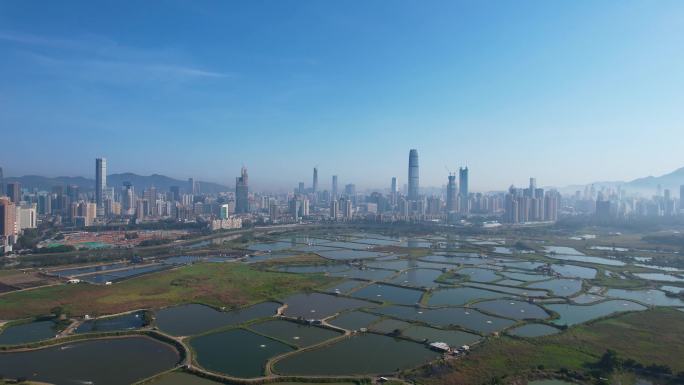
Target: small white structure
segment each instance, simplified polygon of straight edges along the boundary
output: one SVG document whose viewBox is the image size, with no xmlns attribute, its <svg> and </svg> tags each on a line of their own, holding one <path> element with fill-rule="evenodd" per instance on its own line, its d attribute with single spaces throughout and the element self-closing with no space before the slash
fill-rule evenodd
<svg viewBox="0 0 684 385">
<path fill-rule="evenodd" d="M 443 342 L 434 342 L 429 344 L 430 348 L 431 348 L 434 350 L 440 351 L 443 352 L 448 352 L 451 350 L 450 349 L 449 345 Z"/>
<path fill-rule="evenodd" d="M 82 281 L 80 279 L 72 278 L 67 281 L 68 284 L 78 284 Z"/>
</svg>

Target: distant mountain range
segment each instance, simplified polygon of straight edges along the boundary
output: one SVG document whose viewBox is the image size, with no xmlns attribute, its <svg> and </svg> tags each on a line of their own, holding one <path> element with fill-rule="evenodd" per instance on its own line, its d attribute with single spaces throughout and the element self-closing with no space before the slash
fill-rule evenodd
<svg viewBox="0 0 684 385">
<path fill-rule="evenodd" d="M 636 192 L 646 195 L 651 195 L 655 193 L 659 185 L 664 189 L 670 189 L 673 196 L 678 196 L 680 187 L 684 182 L 684 166 L 670 173 L 656 177 L 652 176 L 644 177 L 629 181 L 603 181 L 590 183 L 586 185 L 572 185 L 559 188 L 562 193 L 571 194 L 578 190 L 582 191 L 585 187 L 593 184 L 598 190 L 602 187 L 610 187 L 615 188 L 619 186 L 629 192 Z M 138 175 L 133 173 L 108 174 L 107 183 L 109 187 L 119 188 L 126 182 L 130 182 L 137 191 L 154 186 L 161 191 L 168 191 L 171 186 L 179 186 L 184 192 L 188 190 L 188 180 L 178 180 L 163 175 L 155 174 L 147 176 Z M 53 178 L 35 175 L 27 175 L 19 177 L 6 177 L 5 182 L 19 181 L 24 188 L 50 191 L 53 186 L 78 185 L 82 192 L 94 191 L 95 180 L 82 177 L 72 177 L 62 176 Z M 231 191 L 233 187 L 207 182 L 199 182 L 201 193 L 214 193 Z"/>
<path fill-rule="evenodd" d="M 112 174 L 107 176 L 107 186 L 115 188 L 120 188 L 124 182 L 129 182 L 133 185 L 135 189 L 140 191 L 150 187 L 155 187 L 160 191 L 168 191 L 171 186 L 178 186 L 183 190 L 187 192 L 189 188 L 187 180 L 178 180 L 162 175 L 156 174 L 145 176 L 129 173 L 122 173 L 118 174 Z M 35 175 L 27 175 L 19 177 L 6 177 L 5 182 L 17 181 L 21 183 L 22 187 L 31 190 L 35 189 L 49 191 L 55 186 L 77 185 L 82 192 L 94 191 L 95 180 L 82 177 L 72 177 L 62 176 L 53 178 Z M 216 193 L 232 190 L 229 187 L 214 183 L 199 181 L 201 193 Z"/>
<path fill-rule="evenodd" d="M 603 187 L 611 187 L 615 188 L 619 186 L 629 192 L 636 192 L 648 195 L 656 193 L 659 185 L 663 189 L 670 189 L 673 196 L 678 196 L 680 191 L 680 186 L 684 185 L 684 166 L 672 172 L 659 176 L 651 176 L 639 178 L 629 181 L 611 181 L 595 182 L 584 185 L 574 185 L 561 188 L 561 192 L 573 192 L 577 190 L 583 190 L 585 186 L 593 184 L 597 189 Z"/>
</svg>

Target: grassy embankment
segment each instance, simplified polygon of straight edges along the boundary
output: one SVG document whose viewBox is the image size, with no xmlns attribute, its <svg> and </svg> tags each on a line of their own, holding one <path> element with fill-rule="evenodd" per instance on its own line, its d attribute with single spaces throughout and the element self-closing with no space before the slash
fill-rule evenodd
<svg viewBox="0 0 684 385">
<path fill-rule="evenodd" d="M 74 316 L 112 314 L 140 308 L 152 308 L 190 302 L 202 303 L 214 306 L 238 307 L 286 295 L 297 291 L 310 290 L 330 283 L 332 279 L 317 274 L 297 275 L 257 270 L 246 265 L 234 263 L 202 263 L 138 277 L 108 286 L 84 284 L 55 286 L 6 294 L 0 297 L 0 319 L 15 319 L 48 314 L 54 307 L 60 307 L 68 314 Z"/>
<path fill-rule="evenodd" d="M 643 312 L 631 313 L 571 328 L 559 335 L 530 339 L 504 337 L 490 339 L 464 359 L 454 361 L 448 364 L 421 369 L 417 376 L 418 383 L 423 384 L 468 385 L 499 383 L 515 383 L 515 379 L 536 373 L 555 372 L 565 369 L 572 371 L 585 372 L 589 370 L 591 364 L 596 363 L 607 349 L 615 350 L 623 359 L 632 359 L 644 365 L 657 364 L 669 366 L 675 374 L 684 370 L 684 312 L 660 308 Z"/>
</svg>

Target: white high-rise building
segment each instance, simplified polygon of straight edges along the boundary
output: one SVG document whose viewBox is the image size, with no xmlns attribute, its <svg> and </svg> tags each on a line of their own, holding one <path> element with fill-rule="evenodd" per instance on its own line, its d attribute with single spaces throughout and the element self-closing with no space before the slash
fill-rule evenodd
<svg viewBox="0 0 684 385">
<path fill-rule="evenodd" d="M 37 204 L 33 203 L 34 204 L 23 204 L 18 208 L 17 213 L 17 225 L 20 230 L 27 229 L 32 229 L 37 227 Z"/>
</svg>

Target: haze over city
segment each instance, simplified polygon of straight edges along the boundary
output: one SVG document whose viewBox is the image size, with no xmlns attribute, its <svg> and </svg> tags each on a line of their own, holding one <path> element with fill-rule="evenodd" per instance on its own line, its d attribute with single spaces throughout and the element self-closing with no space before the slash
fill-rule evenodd
<svg viewBox="0 0 684 385">
<path fill-rule="evenodd" d="M 110 172 L 158 173 L 182 179 L 189 177 L 230 185 L 242 165 L 248 166 L 254 187 L 291 189 L 297 181 L 309 181 L 312 167 L 318 165 L 324 185 L 337 174 L 341 182 L 371 188 L 386 187 L 394 175 L 405 185 L 407 149 L 418 148 L 421 159 L 421 186 L 444 186 L 448 169 L 470 166 L 472 190 L 505 190 L 510 184 L 524 185 L 530 175 L 549 187 L 665 174 L 684 165 L 684 153 L 670 143 L 682 134 L 684 3 L 677 1 L 540 2 L 443 2 L 341 3 L 307 1 L 206 3 L 170 1 L 161 3 L 119 2 L 112 4 L 75 1 L 66 3 L 0 2 L 0 128 L 5 138 L 12 132 L 12 146 L 2 146 L 2 164 L 8 177 L 28 174 L 94 177 L 91 160 L 102 155 L 110 159 Z"/>
</svg>

